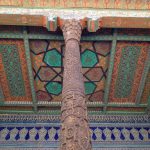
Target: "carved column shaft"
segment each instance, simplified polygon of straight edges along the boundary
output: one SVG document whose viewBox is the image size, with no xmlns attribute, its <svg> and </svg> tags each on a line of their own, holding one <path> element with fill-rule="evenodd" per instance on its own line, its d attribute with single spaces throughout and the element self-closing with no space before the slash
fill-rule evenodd
<svg viewBox="0 0 150 150">
<path fill-rule="evenodd" d="M 91 150 L 91 146 L 90 133 L 87 118 L 87 111 L 85 95 L 84 89 L 83 74 L 82 76 L 80 57 L 79 43 L 82 31 L 81 26 L 79 22 L 74 20 L 67 20 L 64 24 L 63 28 L 62 28 L 65 41 L 65 54 L 64 69 L 63 82 L 62 103 L 61 111 L 62 113 L 61 119 L 62 123 L 61 136 L 61 150 Z"/>
</svg>

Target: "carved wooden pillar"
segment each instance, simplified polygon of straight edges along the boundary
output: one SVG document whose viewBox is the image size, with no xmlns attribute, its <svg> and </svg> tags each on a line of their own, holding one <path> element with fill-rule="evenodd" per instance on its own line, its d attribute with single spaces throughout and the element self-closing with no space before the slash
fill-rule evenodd
<svg viewBox="0 0 150 150">
<path fill-rule="evenodd" d="M 64 67 L 63 82 L 62 103 L 61 111 L 62 113 L 61 119 L 62 123 L 61 136 L 61 150 L 91 150 L 90 130 L 89 129 L 87 118 L 87 109 L 85 95 L 83 78 L 81 65 L 80 58 L 79 44 L 82 30 L 81 26 L 79 22 L 75 20 L 66 20 L 62 28 L 63 33 L 65 41 L 65 56 Z"/>
</svg>

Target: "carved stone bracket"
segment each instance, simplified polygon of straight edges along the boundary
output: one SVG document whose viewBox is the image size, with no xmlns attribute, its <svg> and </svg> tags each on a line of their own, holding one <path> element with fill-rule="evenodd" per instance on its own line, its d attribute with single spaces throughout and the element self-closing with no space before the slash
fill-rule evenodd
<svg viewBox="0 0 150 150">
<path fill-rule="evenodd" d="M 62 103 L 61 111 L 62 113 L 61 120 L 62 124 L 61 135 L 61 150 L 91 150 L 91 147 L 90 132 L 87 119 L 87 111 L 85 95 L 84 88 L 83 76 L 81 70 L 80 53 L 79 48 L 79 44 L 82 30 L 81 26 L 79 22 L 75 20 L 66 20 L 62 28 L 66 46 L 65 53 L 64 69 L 63 82 Z"/>
</svg>

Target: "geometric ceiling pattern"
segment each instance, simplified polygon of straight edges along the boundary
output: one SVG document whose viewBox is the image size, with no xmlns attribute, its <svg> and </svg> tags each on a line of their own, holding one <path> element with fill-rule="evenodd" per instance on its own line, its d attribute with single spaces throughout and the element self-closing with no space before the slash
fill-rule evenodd
<svg viewBox="0 0 150 150">
<path fill-rule="evenodd" d="M 83 33 L 80 45 L 80 52 L 85 91 L 86 97 L 88 101 L 88 109 L 90 113 L 102 113 L 104 112 L 109 113 L 113 112 L 117 113 L 124 112 L 128 113 L 131 112 L 148 112 L 149 108 L 150 84 L 150 72 L 149 68 L 150 64 L 150 43 L 148 38 L 148 34 L 145 30 L 141 32 L 136 30 L 118 30 L 115 38 L 111 29 L 106 30 L 102 30 L 89 36 L 88 33 Z M 36 30 L 36 28 L 29 28 L 25 31 L 28 38 L 24 38 L 24 34 L 21 29 L 13 27 L 13 28 L 4 27 L 0 28 L 2 36 L 0 34 L 0 113 L 9 112 L 18 112 L 22 113 L 27 112 L 36 113 L 38 112 L 43 113 L 43 111 L 54 111 L 60 112 L 61 99 L 63 76 L 63 67 L 65 47 L 64 46 L 64 41 L 62 41 L 61 33 L 55 34 L 48 33 L 49 37 L 46 30 Z"/>
<path fill-rule="evenodd" d="M 56 42 L 56 44 L 54 41 L 54 47 L 51 43 L 52 48 L 49 48 L 49 43 L 46 41 L 40 40 L 42 41 L 36 40 L 34 41 L 30 41 L 30 47 L 32 63 L 32 69 L 33 67 L 35 85 L 36 95 L 38 101 L 60 101 L 60 99 L 59 95 L 61 94 L 62 88 L 62 62 L 61 45 L 57 45 L 61 43 Z"/>
<path fill-rule="evenodd" d="M 32 63 L 32 66 L 34 73 L 35 86 L 37 99 L 39 101 L 61 101 L 62 84 L 63 80 L 63 75 L 64 43 L 56 41 L 32 40 L 34 41 L 30 41 L 30 47 Z M 83 71 L 84 81 L 85 91 L 87 98 L 89 101 L 93 101 L 102 102 L 103 100 L 104 90 L 104 86 L 107 74 L 109 58 L 111 45 L 111 42 L 82 42 L 80 46 L 81 52 L 81 60 Z"/>
</svg>

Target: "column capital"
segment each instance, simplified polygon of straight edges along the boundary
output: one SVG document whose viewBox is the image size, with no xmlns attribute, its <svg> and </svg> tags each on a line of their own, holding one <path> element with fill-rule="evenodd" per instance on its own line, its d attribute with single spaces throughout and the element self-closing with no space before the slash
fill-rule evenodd
<svg viewBox="0 0 150 150">
<path fill-rule="evenodd" d="M 70 19 L 72 20 L 65 20 L 63 24 L 62 29 L 64 37 L 65 42 L 67 43 L 68 40 L 74 39 L 78 41 L 79 43 L 80 41 L 82 31 L 82 27 L 79 21 L 74 19 Z"/>
</svg>

